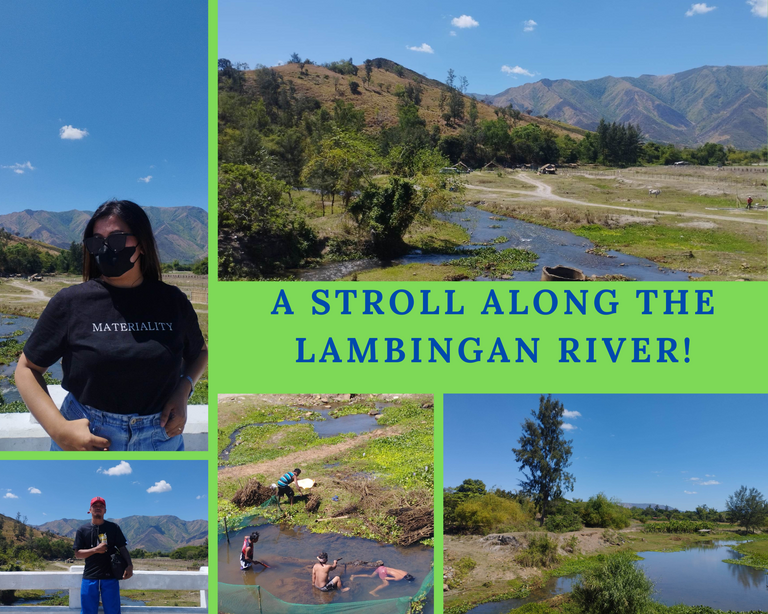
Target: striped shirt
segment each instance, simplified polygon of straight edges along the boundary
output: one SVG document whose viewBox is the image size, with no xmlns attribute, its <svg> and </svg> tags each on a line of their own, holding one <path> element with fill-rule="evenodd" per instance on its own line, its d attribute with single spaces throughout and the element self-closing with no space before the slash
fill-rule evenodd
<svg viewBox="0 0 768 614">
<path fill-rule="evenodd" d="M 288 472 L 283 475 L 278 481 L 278 486 L 283 487 L 287 487 L 292 482 L 294 478 L 294 474 L 292 472 Z"/>
</svg>

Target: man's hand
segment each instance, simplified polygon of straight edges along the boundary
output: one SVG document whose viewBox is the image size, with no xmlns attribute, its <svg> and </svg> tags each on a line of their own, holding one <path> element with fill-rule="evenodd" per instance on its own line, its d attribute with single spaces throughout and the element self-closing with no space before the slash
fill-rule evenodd
<svg viewBox="0 0 768 614">
<path fill-rule="evenodd" d="M 124 570 L 123 580 L 127 580 L 131 578 L 133 575 L 133 567 L 134 566 L 130 565 Z"/>
<path fill-rule="evenodd" d="M 50 434 L 52 438 L 64 451 L 104 451 L 109 450 L 111 442 L 107 439 L 93 435 L 89 429 L 89 420 L 84 418 L 70 421 L 63 421 L 57 429 Z"/>
<path fill-rule="evenodd" d="M 190 388 L 190 383 L 186 378 L 182 378 L 163 409 L 160 418 L 160 425 L 165 428 L 166 432 L 169 437 L 173 437 L 182 434 L 187 420 L 187 404 Z"/>
<path fill-rule="evenodd" d="M 108 551 L 108 547 L 106 543 L 101 542 L 92 550 L 96 554 L 103 554 L 107 552 Z"/>
</svg>

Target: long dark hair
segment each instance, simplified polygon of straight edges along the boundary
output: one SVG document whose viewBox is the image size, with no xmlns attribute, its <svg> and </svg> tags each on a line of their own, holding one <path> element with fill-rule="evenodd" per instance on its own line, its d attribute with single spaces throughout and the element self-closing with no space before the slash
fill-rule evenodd
<svg viewBox="0 0 768 614">
<path fill-rule="evenodd" d="M 99 206 L 84 229 L 83 240 L 93 236 L 93 230 L 96 222 L 101 219 L 116 216 L 125 222 L 135 236 L 141 249 L 140 264 L 142 274 L 145 280 L 159 281 L 162 277 L 161 264 L 158 256 L 156 244 L 149 219 L 143 209 L 134 202 L 126 200 L 110 200 Z M 93 255 L 83 246 L 83 277 L 84 281 L 99 277 L 102 273 Z"/>
</svg>

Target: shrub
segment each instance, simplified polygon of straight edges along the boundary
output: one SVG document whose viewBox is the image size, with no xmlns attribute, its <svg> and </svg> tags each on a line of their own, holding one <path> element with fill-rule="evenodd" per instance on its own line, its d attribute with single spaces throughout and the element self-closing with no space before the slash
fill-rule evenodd
<svg viewBox="0 0 768 614">
<path fill-rule="evenodd" d="M 647 578 L 642 570 L 634 565 L 634 554 L 627 552 L 621 552 L 606 557 L 599 565 L 584 572 L 580 581 L 573 587 L 572 600 L 582 608 L 585 614 L 644 614 L 651 611 L 652 605 L 653 583 Z"/>
<path fill-rule="evenodd" d="M 545 524 L 546 529 L 551 532 L 560 533 L 580 530 L 583 526 L 580 518 L 573 510 L 569 509 L 562 514 L 556 514 L 547 517 Z"/>
<path fill-rule="evenodd" d="M 454 517 L 458 525 L 466 532 L 487 534 L 502 525 L 521 523 L 526 520 L 526 516 L 521 507 L 516 501 L 502 498 L 492 494 L 488 494 L 471 498 L 459 504 L 455 509 Z"/>
<path fill-rule="evenodd" d="M 629 527 L 631 514 L 630 510 L 621 506 L 616 500 L 610 500 L 604 493 L 600 493 L 592 497 L 583 505 L 582 518 L 586 526 L 591 527 L 613 528 L 618 529 Z"/>
<path fill-rule="evenodd" d="M 647 523 L 643 528 L 643 532 L 650 533 L 695 533 L 702 529 L 714 530 L 714 524 L 707 522 L 697 522 L 686 520 L 673 520 L 669 522 Z"/>
<path fill-rule="evenodd" d="M 355 81 L 350 81 L 349 83 L 349 87 L 352 94 L 358 94 L 360 90 L 359 85 L 359 83 Z"/>
<path fill-rule="evenodd" d="M 558 552 L 558 543 L 547 535 L 546 533 L 540 534 L 525 535 L 528 542 L 527 548 L 514 558 L 519 564 L 525 567 L 549 567 L 558 563 L 560 559 Z"/>
</svg>

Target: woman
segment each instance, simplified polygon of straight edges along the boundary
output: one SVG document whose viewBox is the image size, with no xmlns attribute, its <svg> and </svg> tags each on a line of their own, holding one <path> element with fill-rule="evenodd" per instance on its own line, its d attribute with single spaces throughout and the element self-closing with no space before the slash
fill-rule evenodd
<svg viewBox="0 0 768 614">
<path fill-rule="evenodd" d="M 84 229 L 84 283 L 60 291 L 51 299 L 24 348 L 15 373 L 16 384 L 28 409 L 52 438 L 51 450 L 172 451 L 184 449 L 182 435 L 187 417 L 187 401 L 207 365 L 207 349 L 192 306 L 182 291 L 161 281 L 160 263 L 149 219 L 139 206 L 129 201 L 108 201 L 99 207 Z M 63 387 L 69 392 L 59 412 L 48 394 L 42 373 L 62 357 Z"/>
<path fill-rule="evenodd" d="M 378 567 L 370 574 L 359 574 L 351 575 L 350 581 L 357 577 L 375 577 L 377 574 L 382 582 L 380 585 L 370 592 L 370 594 L 375 596 L 378 591 L 387 586 L 388 586 L 391 581 L 396 581 L 405 580 L 409 582 L 415 580 L 412 575 L 405 571 L 387 567 L 382 564 Z"/>
</svg>

